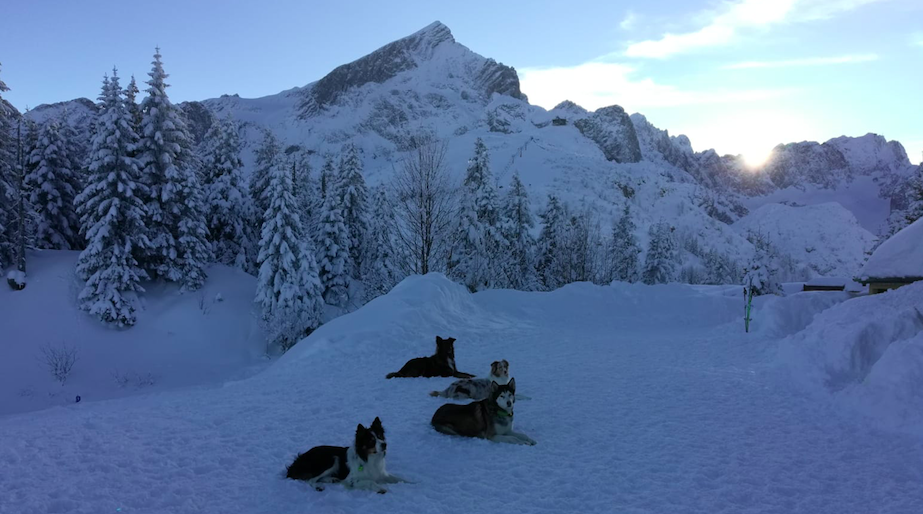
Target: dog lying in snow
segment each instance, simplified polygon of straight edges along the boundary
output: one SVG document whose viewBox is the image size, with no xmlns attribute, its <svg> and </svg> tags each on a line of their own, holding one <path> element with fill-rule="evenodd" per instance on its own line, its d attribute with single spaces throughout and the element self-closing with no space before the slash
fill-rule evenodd
<svg viewBox="0 0 923 514">
<path fill-rule="evenodd" d="M 490 393 L 489 398 L 464 405 L 456 404 L 446 404 L 437 409 L 432 418 L 431 423 L 436 430 L 443 434 L 487 439 L 497 442 L 528 445 L 535 445 L 536 442 L 524 434 L 513 432 L 513 415 L 515 400 L 515 379 L 511 379 L 507 385 L 499 385 L 492 381 L 490 385 Z"/>
<path fill-rule="evenodd" d="M 509 381 L 509 363 L 505 360 L 492 362 L 490 374 L 485 378 L 474 378 L 458 380 L 452 383 L 449 387 L 442 391 L 432 391 L 430 395 L 436 397 L 442 397 L 454 399 L 463 399 L 482 400 L 489 397 L 491 390 L 491 383 L 496 383 L 499 385 L 506 385 Z"/>
<path fill-rule="evenodd" d="M 454 338 L 442 338 L 436 335 L 436 353 L 431 356 L 411 359 L 397 372 L 387 374 L 385 378 L 390 379 L 396 377 L 443 377 L 472 378 L 474 375 L 457 371 L 454 355 Z"/>
<path fill-rule="evenodd" d="M 292 464 L 287 467 L 286 478 L 306 481 L 318 491 L 322 491 L 323 487 L 317 484 L 343 482 L 346 488 L 370 490 L 383 494 L 387 492 L 381 484 L 392 484 L 407 481 L 387 472 L 385 464 L 387 446 L 383 427 L 380 420 L 377 416 L 368 430 L 360 423 L 356 429 L 354 444 L 349 447 L 318 446 L 298 455 Z"/>
</svg>

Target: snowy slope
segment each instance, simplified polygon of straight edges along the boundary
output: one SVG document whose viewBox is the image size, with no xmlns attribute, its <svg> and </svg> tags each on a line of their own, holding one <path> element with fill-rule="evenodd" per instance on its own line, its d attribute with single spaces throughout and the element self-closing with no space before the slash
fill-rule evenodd
<svg viewBox="0 0 923 514">
<path fill-rule="evenodd" d="M 155 391 L 215 383 L 252 374 L 266 363 L 263 335 L 252 313 L 256 282 L 255 278 L 237 270 L 218 265 L 208 268 L 209 280 L 200 292 L 180 295 L 175 286 L 147 284 L 136 326 L 128 332 L 106 327 L 76 307 L 76 297 L 83 285 L 74 272 L 78 252 L 48 250 L 29 254 L 29 284 L 24 290 L 15 292 L 6 287 L 0 288 L 0 310 L 3 314 L 3 342 L 0 346 L 0 415 L 73 403 L 79 394 L 85 402 Z M 63 344 L 78 350 L 77 361 L 64 386 L 53 380 L 40 357 L 42 346 L 58 347 Z"/>
<path fill-rule="evenodd" d="M 837 410 L 823 398 L 806 397 L 790 385 L 789 377 L 772 366 L 773 338 L 761 333 L 742 334 L 738 288 L 623 285 L 608 288 L 576 283 L 551 293 L 489 291 L 472 295 L 440 275 L 408 278 L 391 293 L 323 326 L 262 374 L 221 388 L 168 393 L 80 405 L 0 418 L 0 513 L 123 512 L 133 513 L 424 512 L 467 513 L 479 506 L 526 513 L 575 512 L 784 512 L 788 513 L 913 512 L 923 501 L 923 449 L 914 435 L 881 434 Z M 442 402 L 426 393 L 449 384 L 449 379 L 383 379 L 409 358 L 431 352 L 435 334 L 457 337 L 456 356 L 460 370 L 483 374 L 493 359 L 508 358 L 520 391 L 533 399 L 516 403 L 516 428 L 539 441 L 536 447 L 524 447 L 453 438 L 434 432 L 428 420 Z M 388 469 L 416 483 L 393 485 L 385 496 L 333 487 L 319 493 L 301 483 L 282 479 L 282 471 L 296 453 L 318 444 L 347 444 L 357 423 L 367 423 L 380 415 L 388 435 Z M 799 325 L 844 296 L 822 293 L 771 299 L 800 313 Z M 754 326 L 769 326 L 769 305 L 758 299 Z"/>
<path fill-rule="evenodd" d="M 799 207 L 777 204 L 765 204 L 734 224 L 734 228 L 744 235 L 749 231 L 763 235 L 785 253 L 808 266 L 814 275 L 852 277 L 856 275 L 876 240 L 874 235 L 859 225 L 852 213 L 838 203 L 826 203 Z"/>
</svg>

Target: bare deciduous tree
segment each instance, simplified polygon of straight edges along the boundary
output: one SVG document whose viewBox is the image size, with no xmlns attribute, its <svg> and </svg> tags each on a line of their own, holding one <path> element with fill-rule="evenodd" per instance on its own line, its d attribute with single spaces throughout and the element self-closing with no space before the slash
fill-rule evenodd
<svg viewBox="0 0 923 514">
<path fill-rule="evenodd" d="M 72 346 L 67 346 L 64 342 L 59 346 L 53 346 L 49 343 L 41 348 L 41 354 L 38 359 L 46 368 L 53 377 L 62 385 L 64 385 L 77 359 L 77 348 Z"/>
<path fill-rule="evenodd" d="M 435 262 L 445 249 L 446 237 L 453 219 L 454 207 L 453 188 L 446 164 L 447 143 L 428 136 L 419 137 L 393 177 L 396 203 L 395 212 L 398 223 L 397 241 L 402 259 L 401 267 L 406 274 L 425 274 L 439 269 Z"/>
</svg>

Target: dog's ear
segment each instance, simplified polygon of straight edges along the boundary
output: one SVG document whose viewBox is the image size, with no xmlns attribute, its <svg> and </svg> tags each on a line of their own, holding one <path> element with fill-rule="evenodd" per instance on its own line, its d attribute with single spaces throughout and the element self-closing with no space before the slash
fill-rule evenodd
<svg viewBox="0 0 923 514">
<path fill-rule="evenodd" d="M 507 386 L 510 391 L 514 394 L 516 389 L 515 378 L 512 378 L 509 382 Z"/>
<path fill-rule="evenodd" d="M 356 432 L 358 434 L 364 433 L 367 429 L 360 423 L 357 427 Z"/>
<path fill-rule="evenodd" d="M 499 388 L 499 387 L 496 381 L 491 381 L 490 388 L 490 392 L 491 396 L 495 396 Z"/>
<path fill-rule="evenodd" d="M 504 360 L 501 361 L 504 366 L 508 367 L 509 365 L 508 361 L 504 359 Z"/>
<path fill-rule="evenodd" d="M 371 427 L 373 430 L 377 428 L 383 431 L 382 423 L 381 422 L 379 417 L 376 417 L 371 425 Z"/>
</svg>

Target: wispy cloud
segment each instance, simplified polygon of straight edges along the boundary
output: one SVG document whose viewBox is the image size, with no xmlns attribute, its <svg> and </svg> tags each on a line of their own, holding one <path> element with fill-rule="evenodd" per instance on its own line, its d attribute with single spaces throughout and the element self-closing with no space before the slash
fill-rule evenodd
<svg viewBox="0 0 923 514">
<path fill-rule="evenodd" d="M 704 48 L 723 46 L 731 43 L 743 30 L 766 30 L 777 24 L 811 21 L 830 18 L 840 13 L 858 8 L 865 5 L 889 0 L 739 0 L 728 4 L 726 8 L 720 11 L 700 14 L 697 18 L 704 19 L 704 25 L 697 30 L 676 34 L 668 33 L 657 39 L 643 41 L 630 44 L 624 54 L 629 57 L 663 59 L 679 54 L 694 52 Z"/>
<path fill-rule="evenodd" d="M 622 30 L 626 31 L 630 31 L 636 26 L 639 19 L 638 15 L 632 11 L 628 11 L 625 16 L 623 20 L 620 22 L 619 26 Z"/>
<path fill-rule="evenodd" d="M 859 54 L 857 55 L 849 55 L 830 57 L 825 57 L 807 58 L 787 60 L 765 61 L 750 61 L 737 63 L 724 66 L 721 69 L 746 69 L 769 68 L 806 67 L 860 63 L 879 60 L 879 56 L 875 54 Z"/>
<path fill-rule="evenodd" d="M 535 68 L 518 69 L 522 88 L 532 103 L 549 108 L 566 99 L 573 101 L 589 110 L 618 103 L 629 110 L 699 104 L 716 104 L 759 101 L 792 93 L 792 89 L 725 90 L 715 89 L 704 91 L 683 89 L 672 85 L 658 83 L 650 78 L 636 78 L 637 69 L 623 64 L 602 62 L 590 62 L 571 67 Z"/>
<path fill-rule="evenodd" d="M 911 45 L 923 47 L 923 32 L 916 32 L 911 35 L 910 40 Z"/>
</svg>

